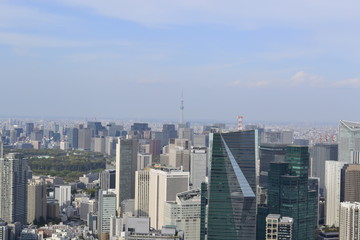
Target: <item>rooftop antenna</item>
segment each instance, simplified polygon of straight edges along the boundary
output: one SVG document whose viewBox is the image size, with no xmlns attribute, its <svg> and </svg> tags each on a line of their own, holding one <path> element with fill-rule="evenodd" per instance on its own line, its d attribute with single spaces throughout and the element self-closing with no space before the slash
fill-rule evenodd
<svg viewBox="0 0 360 240">
<path fill-rule="evenodd" d="M 183 92 L 183 88 L 181 94 L 181 98 L 180 113 L 180 124 L 183 124 L 184 118 L 184 105 Z"/>
</svg>

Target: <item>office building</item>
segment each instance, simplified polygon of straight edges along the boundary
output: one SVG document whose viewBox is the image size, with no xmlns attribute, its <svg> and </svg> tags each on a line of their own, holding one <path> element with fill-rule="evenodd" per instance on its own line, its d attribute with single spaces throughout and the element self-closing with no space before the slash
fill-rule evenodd
<svg viewBox="0 0 360 240">
<path fill-rule="evenodd" d="M 339 146 L 338 153 L 338 161 L 344 162 L 347 163 L 354 163 L 353 159 L 352 158 L 352 152 L 359 152 L 360 150 L 360 123 L 358 122 L 353 122 L 345 121 L 341 120 L 339 124 L 338 137 L 338 142 Z"/>
<path fill-rule="evenodd" d="M 134 139 L 119 139 L 116 148 L 116 185 L 117 205 L 117 209 L 120 215 L 121 201 L 128 199 L 134 199 L 135 195 L 135 172 L 137 168 L 138 140 Z"/>
<path fill-rule="evenodd" d="M 177 132 L 174 124 L 164 124 L 163 127 L 162 134 L 163 132 L 162 141 L 162 146 L 169 144 L 169 139 L 173 139 L 177 138 Z"/>
<path fill-rule="evenodd" d="M 222 239 L 226 240 L 241 239 L 255 240 L 256 236 L 256 173 L 258 156 L 257 151 L 258 142 L 257 130 L 225 133 L 210 133 L 210 147 L 211 151 L 209 177 L 208 192 L 207 233 L 207 240 L 213 240 Z"/>
<path fill-rule="evenodd" d="M 269 214 L 266 218 L 266 240 L 292 240 L 292 231 L 293 219 L 288 217 L 283 217 L 282 218 L 280 214 Z"/>
<path fill-rule="evenodd" d="M 55 195 L 54 195 L 56 200 L 58 201 L 60 209 L 66 208 L 66 207 L 71 205 L 71 186 L 69 185 L 62 185 L 58 186 L 55 186 Z"/>
<path fill-rule="evenodd" d="M 190 155 L 190 182 L 192 186 L 193 189 L 198 188 L 200 189 L 202 181 L 203 182 L 204 182 L 207 175 L 207 164 L 208 160 L 207 149 L 206 147 L 192 147 Z"/>
<path fill-rule="evenodd" d="M 284 144 L 288 145 L 293 143 L 293 132 L 291 131 L 272 131 L 268 132 L 264 132 L 265 140 L 266 143 L 277 144 Z"/>
<path fill-rule="evenodd" d="M 100 190 L 99 192 L 98 211 L 98 234 L 99 238 L 108 235 L 110 232 L 110 218 L 114 216 L 116 216 L 116 195 L 114 192 L 108 191 L 104 191 Z"/>
<path fill-rule="evenodd" d="M 27 223 L 27 191 L 28 169 L 27 159 L 23 159 L 20 154 L 13 153 L 9 153 L 0 159 L 0 183 L 1 181 L 0 190 L 0 218 L 9 223 L 18 222 L 25 224 Z"/>
<path fill-rule="evenodd" d="M 138 153 L 138 155 L 137 170 L 141 170 L 147 167 L 151 166 L 152 162 L 152 156 L 153 155 L 144 153 L 142 154 Z"/>
<path fill-rule="evenodd" d="M 345 163 L 346 162 L 332 161 L 325 161 L 325 186 L 326 208 L 326 225 L 330 226 L 334 226 L 339 227 L 339 215 L 340 201 L 341 189 L 340 191 L 341 183 L 341 170 Z"/>
<path fill-rule="evenodd" d="M 158 156 L 161 154 L 161 140 L 157 139 L 154 139 L 150 140 L 150 153 L 153 157 Z"/>
<path fill-rule="evenodd" d="M 0 240 L 9 240 L 9 228 L 6 222 L 2 221 L 0 221 Z"/>
<path fill-rule="evenodd" d="M 325 186 L 325 161 L 331 160 L 333 161 L 337 161 L 338 159 L 338 144 L 320 143 L 316 143 L 312 148 L 310 154 L 311 154 L 312 170 L 312 176 L 320 178 L 320 187 L 321 191 L 320 192 L 322 193 Z"/>
<path fill-rule="evenodd" d="M 262 187 L 267 188 L 268 186 L 268 174 L 270 167 L 270 163 L 273 162 L 284 162 L 285 158 L 286 148 L 287 145 L 279 144 L 267 144 L 265 143 L 260 145 L 259 151 L 260 163 L 260 170 L 259 185 Z"/>
<path fill-rule="evenodd" d="M 135 176 L 135 216 L 140 217 L 148 217 L 149 215 L 149 179 L 150 175 L 149 173 L 150 169 L 143 169 L 145 170 L 136 171 Z"/>
<path fill-rule="evenodd" d="M 315 239 L 315 231 L 317 227 L 318 215 L 318 200 L 317 183 L 313 183 L 309 185 L 309 179 L 308 175 L 309 167 L 309 155 L 307 146 L 288 146 L 286 148 L 285 163 L 277 162 L 270 163 L 268 194 L 268 200 L 269 212 L 273 214 L 279 214 L 293 218 L 293 231 L 292 235 L 294 240 L 308 240 Z"/>
<path fill-rule="evenodd" d="M 116 187 L 116 170 L 114 169 L 107 169 L 100 173 L 100 187 L 102 190 L 115 189 Z"/>
<path fill-rule="evenodd" d="M 345 164 L 342 169 L 341 172 L 341 187 L 340 202 L 360 202 L 360 186 L 358 185 L 360 182 L 360 165 L 358 164 Z"/>
<path fill-rule="evenodd" d="M 164 207 L 166 202 L 176 200 L 176 194 L 182 192 L 189 190 L 189 172 L 183 172 L 179 170 L 170 169 L 164 168 L 159 169 L 150 169 L 149 178 L 149 216 L 151 220 L 151 227 L 158 230 L 164 226 Z"/>
<path fill-rule="evenodd" d="M 83 129 L 79 129 L 78 134 L 78 149 L 86 151 L 90 151 L 91 147 L 92 130 L 88 128 L 81 128 Z"/>
<path fill-rule="evenodd" d="M 91 136 L 89 137 L 99 136 L 99 132 L 103 130 L 104 128 L 101 123 L 102 122 L 96 122 L 91 121 L 87 122 L 87 129 L 89 129 L 91 133 Z"/>
<path fill-rule="evenodd" d="M 45 223 L 47 218 L 47 188 L 46 184 L 42 179 L 40 180 L 36 180 L 30 179 L 28 185 L 28 202 L 27 210 L 28 208 L 27 221 L 28 223 L 32 223 L 35 221 L 39 223 Z"/>
<path fill-rule="evenodd" d="M 168 202 L 165 204 L 164 215 L 164 225 L 176 225 L 177 229 L 181 229 L 184 233 L 184 238 L 194 240 L 200 240 L 201 204 L 201 191 L 198 189 L 176 194 L 176 201 L 172 202 Z"/>
<path fill-rule="evenodd" d="M 360 239 L 360 203 L 356 202 L 352 203 L 348 202 L 342 202 L 340 206 L 340 210 L 339 227 L 340 228 L 339 233 L 339 240 L 351 240 Z"/>
<path fill-rule="evenodd" d="M 26 123 L 25 128 L 25 130 L 26 136 L 30 136 L 31 134 L 34 130 L 34 123 L 30 122 L 31 123 Z"/>
</svg>

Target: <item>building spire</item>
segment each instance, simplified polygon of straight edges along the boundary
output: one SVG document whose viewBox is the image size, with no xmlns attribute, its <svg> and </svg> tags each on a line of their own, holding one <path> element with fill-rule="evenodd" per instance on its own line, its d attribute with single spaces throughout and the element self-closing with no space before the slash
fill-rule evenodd
<svg viewBox="0 0 360 240">
<path fill-rule="evenodd" d="M 181 94 L 181 98 L 180 113 L 180 124 L 183 124 L 184 120 L 184 105 L 183 92 L 183 88 Z"/>
</svg>

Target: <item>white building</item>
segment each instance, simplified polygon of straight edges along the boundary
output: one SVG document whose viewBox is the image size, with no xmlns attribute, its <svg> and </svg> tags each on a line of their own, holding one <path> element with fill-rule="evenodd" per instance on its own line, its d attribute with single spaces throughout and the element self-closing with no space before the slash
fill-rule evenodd
<svg viewBox="0 0 360 240">
<path fill-rule="evenodd" d="M 151 166 L 152 162 L 152 156 L 153 155 L 144 153 L 142 154 L 138 153 L 138 155 L 137 170 L 141 170 L 147 167 Z"/>
<path fill-rule="evenodd" d="M 70 205 L 71 203 L 71 186 L 67 185 L 61 185 L 59 186 L 55 186 L 55 199 L 58 200 L 59 205 L 60 209 L 64 208 Z"/>
<path fill-rule="evenodd" d="M 164 224 L 164 207 L 166 202 L 176 200 L 176 194 L 181 192 L 188 191 L 189 187 L 189 172 L 183 172 L 179 170 L 169 169 L 162 168 L 162 169 L 150 169 L 149 186 L 149 216 L 151 220 L 151 226 L 155 229 L 161 229 Z"/>
<path fill-rule="evenodd" d="M 146 170 L 136 171 L 135 176 L 135 216 L 140 217 L 145 217 L 149 216 L 149 178 L 150 174 L 149 173 L 150 169 L 144 169 Z"/>
<path fill-rule="evenodd" d="M 207 161 L 208 157 L 207 152 L 207 148 L 205 147 L 192 147 L 191 151 L 190 160 L 190 183 L 192 184 L 192 188 L 199 188 L 201 187 L 201 183 L 205 181 L 207 168 Z"/>
<path fill-rule="evenodd" d="M 176 225 L 178 229 L 183 230 L 185 239 L 200 240 L 201 206 L 201 193 L 199 189 L 198 189 L 176 194 L 176 202 L 169 202 L 165 203 L 164 218 L 164 225 Z"/>
<path fill-rule="evenodd" d="M 356 202 L 352 203 L 348 202 L 343 202 L 340 206 L 340 223 L 339 240 L 347 240 L 360 239 L 360 231 L 359 227 L 360 223 L 360 203 Z"/>
<path fill-rule="evenodd" d="M 340 203 L 341 181 L 341 170 L 345 163 L 346 162 L 330 161 L 325 161 L 325 185 L 326 207 L 326 225 L 333 226 L 331 225 L 339 226 L 339 214 Z"/>
<path fill-rule="evenodd" d="M 338 161 L 349 163 L 354 163 L 352 152 L 359 152 L 360 150 L 360 123 L 358 122 L 353 122 L 345 121 L 341 120 L 339 126 L 338 142 L 339 146 L 338 151 Z"/>
</svg>

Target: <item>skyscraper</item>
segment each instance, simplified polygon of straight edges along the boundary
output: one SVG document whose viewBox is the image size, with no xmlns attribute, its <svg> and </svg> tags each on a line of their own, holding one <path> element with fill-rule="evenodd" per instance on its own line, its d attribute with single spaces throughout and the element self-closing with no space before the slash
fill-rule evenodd
<svg viewBox="0 0 360 240">
<path fill-rule="evenodd" d="M 269 208 L 269 212 L 273 214 L 279 214 L 290 217 L 294 219 L 293 228 L 293 240 L 310 240 L 315 238 L 315 232 L 317 225 L 318 213 L 317 215 L 318 207 L 317 209 L 318 191 L 316 190 L 312 190 L 309 186 L 308 170 L 309 168 L 309 155 L 307 146 L 289 146 L 286 148 L 285 163 L 270 163 L 269 182 L 269 197 L 268 202 Z"/>
<path fill-rule="evenodd" d="M 135 215 L 138 217 L 148 217 L 149 215 L 149 169 L 143 169 L 145 170 L 136 171 L 135 178 Z"/>
<path fill-rule="evenodd" d="M 205 181 L 206 176 L 207 172 L 207 159 L 208 161 L 207 148 L 205 147 L 192 147 L 191 151 L 190 160 L 190 181 L 192 185 L 192 188 L 199 188 L 201 187 L 201 183 Z"/>
<path fill-rule="evenodd" d="M 348 202 L 343 202 L 340 206 L 340 216 L 339 220 L 340 224 L 340 231 L 339 240 L 350 240 L 360 239 L 360 203 L 356 202 L 352 203 Z"/>
<path fill-rule="evenodd" d="M 331 225 L 339 226 L 339 215 L 340 201 L 341 189 L 340 191 L 341 183 L 341 170 L 345 163 L 346 162 L 330 161 L 325 161 L 325 185 L 326 207 L 326 225 L 333 226 Z"/>
<path fill-rule="evenodd" d="M 170 169 L 162 168 L 164 169 L 151 169 L 149 177 L 149 216 L 151 219 L 151 227 L 159 230 L 163 227 L 164 223 L 164 206 L 167 201 L 175 201 L 177 193 L 183 192 L 188 190 L 189 186 L 189 173 L 178 170 Z"/>
<path fill-rule="evenodd" d="M 0 158 L 0 183 L 1 181 L 0 190 L 0 218 L 9 223 L 17 222 L 21 222 L 23 224 L 27 224 L 27 181 L 28 167 L 27 160 L 22 158 L 21 155 L 14 153 L 8 153 L 4 158 Z"/>
<path fill-rule="evenodd" d="M 47 188 L 45 183 L 42 179 L 38 181 L 32 180 L 30 180 L 28 184 L 28 210 L 27 219 L 28 223 L 33 223 L 35 220 L 40 223 L 41 222 L 45 223 L 47 216 Z"/>
<path fill-rule="evenodd" d="M 353 163 L 352 154 L 352 153 L 360 151 L 360 123 L 356 122 L 352 122 L 346 121 L 341 120 L 339 125 L 338 144 L 339 144 L 338 159 L 339 161 L 349 163 Z"/>
<path fill-rule="evenodd" d="M 320 179 L 320 186 L 321 192 L 322 192 L 325 186 L 325 161 L 331 160 L 336 161 L 338 160 L 338 144 L 320 143 L 316 143 L 312 148 L 310 154 L 311 154 L 312 164 L 312 176 L 315 177 L 319 177 Z"/>
<path fill-rule="evenodd" d="M 134 199 L 135 195 L 135 172 L 137 169 L 138 140 L 132 139 L 119 139 L 116 148 L 116 184 L 117 206 L 117 210 L 119 211 L 121 207 L 121 201 L 128 199 Z"/>
<path fill-rule="evenodd" d="M 345 164 L 341 171 L 341 188 L 340 201 L 343 202 L 360 202 L 360 188 L 358 184 L 360 181 L 360 165 L 358 164 Z"/>
<path fill-rule="evenodd" d="M 104 191 L 100 190 L 99 192 L 98 213 L 98 235 L 100 240 L 103 235 L 108 235 L 110 231 L 110 219 L 112 216 L 116 216 L 116 194 L 110 191 Z"/>
<path fill-rule="evenodd" d="M 211 151 L 208 192 L 208 204 L 207 223 L 208 229 L 207 234 L 208 240 L 212 240 L 225 239 L 223 240 L 245 239 L 249 240 L 256 239 L 256 178 L 257 140 L 258 142 L 257 130 L 225 133 L 212 133 L 210 136 L 210 147 Z"/>
</svg>

